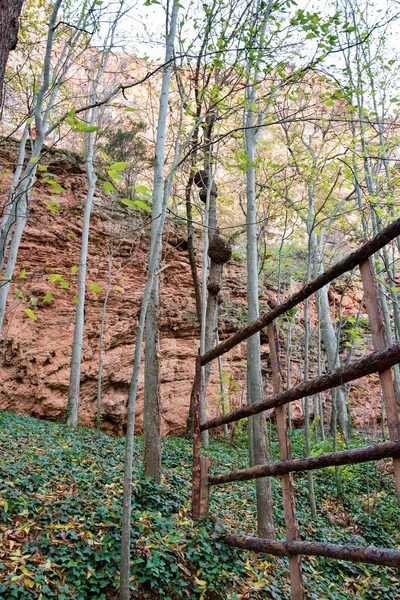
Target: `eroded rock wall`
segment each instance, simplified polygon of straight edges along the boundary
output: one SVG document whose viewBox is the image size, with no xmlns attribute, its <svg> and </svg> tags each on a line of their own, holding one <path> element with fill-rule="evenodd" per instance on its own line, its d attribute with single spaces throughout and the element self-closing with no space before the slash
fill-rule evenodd
<svg viewBox="0 0 400 600">
<path fill-rule="evenodd" d="M 44 174 L 40 175 L 30 200 L 30 219 L 23 238 L 15 278 L 11 286 L 0 358 L 0 408 L 57 421 L 65 419 L 77 284 L 76 266 L 79 262 L 81 222 L 86 187 L 84 169 L 80 159 L 69 154 L 57 153 L 47 157 L 48 170 L 55 174 L 58 182 L 66 190 L 55 199 L 51 186 L 42 181 Z M 105 291 L 110 284 L 104 341 L 102 388 L 103 394 L 103 427 L 106 432 L 123 434 L 129 383 L 132 371 L 135 336 L 142 294 L 145 286 L 149 238 L 145 224 L 149 216 L 133 214 L 123 208 L 117 201 L 99 193 L 95 200 L 90 232 L 88 271 L 88 285 L 95 284 L 102 288 L 102 292 L 88 291 L 82 370 L 80 422 L 87 425 L 95 425 L 98 378 L 99 336 Z M 163 263 L 166 267 L 161 274 L 161 379 L 162 431 L 164 435 L 182 435 L 185 429 L 199 336 L 188 256 L 182 228 L 169 223 L 164 237 Z M 226 267 L 221 308 L 221 339 L 234 331 L 246 320 L 245 265 L 232 260 Z M 245 382 L 245 344 L 241 344 L 222 359 L 227 409 L 246 403 Z M 377 380 L 372 378 L 353 385 L 350 398 L 355 426 L 364 427 L 380 419 L 380 395 Z M 1 205 L 6 201 L 17 147 L 11 144 L 0 148 L 0 158 L 3 169 L 1 184 Z M 208 405 L 210 414 L 222 410 L 218 368 L 216 362 L 212 368 Z M 294 342 L 292 364 L 292 385 L 301 378 L 301 338 Z M 358 292 L 342 302 L 345 315 L 356 314 L 360 300 Z M 262 334 L 262 352 L 267 393 L 271 393 L 268 368 L 268 344 Z M 141 432 L 143 407 L 143 374 L 139 386 L 137 430 Z M 301 422 L 301 408 L 298 402 L 293 410 L 294 421 Z M 259 298 L 266 308 L 268 297 L 275 299 L 272 289 Z M 38 321 L 33 321 L 25 312 L 28 307 L 34 310 Z M 108 278 L 110 251 L 112 255 L 112 282 Z M 48 291 L 52 294 L 51 302 L 42 303 Z M 339 295 L 332 292 L 333 311 Z M 283 356 L 282 367 L 285 373 L 286 362 Z"/>
</svg>

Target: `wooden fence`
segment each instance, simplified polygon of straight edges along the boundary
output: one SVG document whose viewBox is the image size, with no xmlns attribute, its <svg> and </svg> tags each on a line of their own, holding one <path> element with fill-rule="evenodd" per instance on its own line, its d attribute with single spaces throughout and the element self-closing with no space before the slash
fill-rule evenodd
<svg viewBox="0 0 400 600">
<path fill-rule="evenodd" d="M 400 567 L 400 550 L 309 542 L 300 541 L 291 473 L 347 464 L 356 464 L 391 457 L 393 461 L 397 494 L 400 502 L 400 445 L 399 396 L 392 370 L 393 366 L 400 363 L 400 343 L 388 348 L 378 291 L 371 256 L 400 235 L 400 218 L 354 252 L 315 279 L 274 309 L 264 313 L 257 319 L 197 359 L 194 386 L 194 421 L 192 515 L 195 521 L 207 513 L 210 486 L 268 476 L 281 477 L 286 535 L 286 540 L 277 541 L 233 534 L 225 536 L 224 540 L 228 545 L 279 556 L 288 556 L 292 596 L 292 600 L 303 600 L 305 596 L 301 560 L 301 555 L 309 555 L 396 567 Z M 306 382 L 282 392 L 279 362 L 279 350 L 274 320 L 282 315 L 340 276 L 359 266 L 375 352 L 345 367 Z M 363 448 L 329 453 L 314 457 L 292 460 L 287 428 L 286 407 L 289 403 L 333 388 L 373 373 L 378 373 L 385 407 L 390 441 Z M 272 372 L 273 397 L 235 410 L 228 414 L 213 418 L 200 423 L 201 368 L 264 328 L 268 327 L 268 334 Z M 280 457 L 280 461 L 216 475 L 209 476 L 210 460 L 200 455 L 200 442 L 201 432 L 257 414 L 275 407 Z"/>
</svg>

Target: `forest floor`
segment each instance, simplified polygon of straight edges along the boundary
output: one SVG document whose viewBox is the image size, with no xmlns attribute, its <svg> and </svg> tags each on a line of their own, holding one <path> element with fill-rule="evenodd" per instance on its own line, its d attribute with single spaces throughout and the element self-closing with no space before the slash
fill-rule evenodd
<svg viewBox="0 0 400 600">
<path fill-rule="evenodd" d="M 110 437 L 86 428 L 72 428 L 1 411 L 0 419 L 0 597 L 5 600 L 17 598 L 114 600 L 117 596 L 124 439 Z M 253 482 L 221 486 L 211 492 L 211 512 L 219 519 L 206 519 L 194 525 L 190 517 L 191 443 L 185 439 L 167 438 L 163 440 L 163 486 L 158 486 L 143 477 L 141 463 L 142 439 L 137 437 L 133 493 L 132 536 L 133 540 L 132 573 L 133 598 L 223 600 L 270 598 L 284 600 L 290 597 L 286 559 L 257 555 L 227 547 L 221 541 L 222 525 L 226 530 L 253 534 L 255 519 L 255 495 Z M 341 467 L 340 472 L 340 496 L 337 492 L 333 468 L 315 472 L 315 486 L 319 515 L 317 523 L 311 520 L 307 500 L 307 478 L 302 475 L 295 475 L 296 498 L 302 538 L 341 543 L 395 547 L 400 544 L 400 514 L 394 492 L 390 462 Z M 394 569 L 309 557 L 303 563 L 308 599 L 400 599 L 399 575 Z M 242 433 L 233 442 L 212 438 L 210 453 L 213 471 L 218 472 L 247 466 L 246 438 Z M 279 480 L 273 480 L 277 537 L 284 537 L 283 514 Z M 292 433 L 293 456 L 304 455 L 301 431 Z M 331 441 L 313 443 L 313 455 L 331 449 Z M 272 427 L 271 453 L 275 460 L 278 456 L 276 434 Z M 365 446 L 366 439 L 356 435 L 351 445 Z"/>
</svg>

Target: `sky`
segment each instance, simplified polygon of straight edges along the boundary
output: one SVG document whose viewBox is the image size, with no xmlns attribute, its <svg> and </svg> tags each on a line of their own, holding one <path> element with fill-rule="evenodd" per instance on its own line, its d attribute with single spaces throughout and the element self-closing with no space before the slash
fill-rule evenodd
<svg viewBox="0 0 400 600">
<path fill-rule="evenodd" d="M 164 54 L 165 14 L 165 0 L 146 6 L 144 0 L 127 0 L 127 4 L 130 8 L 129 12 L 122 18 L 118 33 L 118 44 L 128 52 L 135 54 L 140 57 L 148 56 L 151 60 L 157 61 L 162 60 Z M 302 9 L 322 15 L 332 11 L 336 1 L 328 2 L 324 0 L 296 0 L 298 5 L 291 8 L 292 12 L 298 9 Z M 180 19 L 185 22 L 184 28 L 188 37 L 193 35 L 192 19 L 196 12 L 196 5 L 199 0 L 179 0 L 183 7 L 180 12 Z M 390 5 L 397 5 L 396 0 L 376 0 L 370 3 L 372 10 L 377 18 L 383 17 Z"/>
</svg>

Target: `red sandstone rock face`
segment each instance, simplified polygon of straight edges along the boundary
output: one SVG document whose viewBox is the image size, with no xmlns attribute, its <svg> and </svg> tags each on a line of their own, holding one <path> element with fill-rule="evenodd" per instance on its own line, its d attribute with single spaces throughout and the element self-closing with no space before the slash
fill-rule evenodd
<svg viewBox="0 0 400 600">
<path fill-rule="evenodd" d="M 66 410 L 77 283 L 77 277 L 72 268 L 79 263 L 79 247 L 83 203 L 85 196 L 85 177 L 82 164 L 58 153 L 49 159 L 49 170 L 57 175 L 57 180 L 67 191 L 59 196 L 60 210 L 52 213 L 45 204 L 53 199 L 49 184 L 37 182 L 32 195 L 30 219 L 24 235 L 14 281 L 10 292 L 0 365 L 0 408 L 52 420 L 63 421 Z M 113 238 L 112 281 L 105 328 L 102 383 L 103 395 L 103 427 L 106 432 L 123 434 L 129 383 L 132 371 L 136 327 L 141 298 L 145 285 L 149 238 L 143 227 L 146 217 L 128 212 L 116 202 L 99 194 L 95 201 L 90 233 L 88 269 L 88 284 L 97 283 L 104 292 L 88 291 L 81 383 L 80 423 L 94 426 L 96 415 L 100 324 L 108 275 L 109 247 Z M 182 435 L 185 429 L 199 336 L 195 315 L 195 304 L 187 251 L 178 245 L 183 233 L 170 222 L 164 237 L 163 264 L 168 266 L 161 275 L 162 328 L 161 335 L 161 385 L 162 429 L 163 435 Z M 245 266 L 233 261 L 226 266 L 223 294 L 221 338 L 234 331 L 245 318 Z M 380 415 L 379 382 L 370 379 L 354 385 L 350 398 L 355 426 L 370 426 Z M 223 358 L 227 409 L 246 403 L 245 382 L 245 343 Z M 212 367 L 208 401 L 209 413 L 216 413 L 222 410 L 218 368 L 216 362 Z M 1 180 L 1 206 L 7 194 L 16 149 L 0 149 L 0 162 L 9 167 L 8 177 Z M 300 380 L 299 357 L 301 353 L 301 340 L 295 342 L 292 375 L 292 385 Z M 357 313 L 360 293 L 347 297 L 342 304 L 345 316 Z M 142 372 L 137 411 L 137 432 L 141 431 L 143 418 L 143 376 Z M 268 379 L 266 335 L 262 335 L 262 354 L 266 378 L 266 393 L 272 392 Z M 50 274 L 60 274 L 71 287 L 65 289 L 58 283 L 49 281 Z M 293 408 L 293 419 L 300 423 L 302 416 L 299 402 Z M 35 323 L 23 311 L 33 307 L 38 319 Z M 51 302 L 43 305 L 42 300 L 49 290 L 53 295 Z M 26 278 L 17 277 L 25 268 Z M 336 305 L 340 294 L 333 292 Z M 283 358 L 282 368 L 285 373 L 286 364 Z M 259 301 L 267 302 L 264 295 Z"/>
</svg>

